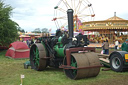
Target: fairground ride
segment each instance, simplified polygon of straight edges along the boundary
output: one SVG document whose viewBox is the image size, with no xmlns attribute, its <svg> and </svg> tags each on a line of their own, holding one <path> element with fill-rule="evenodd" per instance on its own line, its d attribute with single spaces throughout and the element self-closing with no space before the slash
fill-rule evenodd
<svg viewBox="0 0 128 85">
<path fill-rule="evenodd" d="M 57 29 L 61 29 L 66 30 L 68 29 L 67 22 L 68 24 L 67 19 L 67 10 L 69 9 L 73 9 L 74 11 L 73 17 L 74 27 L 74 31 L 78 31 L 77 32 L 82 30 L 82 22 L 85 22 L 94 20 L 95 15 L 93 10 L 92 5 L 88 0 L 60 0 L 56 6 L 54 8 L 54 16 L 53 21 L 55 21 L 55 26 L 56 24 Z"/>
</svg>

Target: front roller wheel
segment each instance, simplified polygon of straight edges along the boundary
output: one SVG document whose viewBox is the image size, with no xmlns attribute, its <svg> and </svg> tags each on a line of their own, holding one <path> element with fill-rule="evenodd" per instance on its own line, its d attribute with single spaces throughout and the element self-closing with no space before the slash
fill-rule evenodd
<svg viewBox="0 0 128 85">
<path fill-rule="evenodd" d="M 100 66 L 100 62 L 98 58 L 99 57 L 94 54 L 96 53 L 90 52 L 88 53 L 72 53 L 71 56 L 71 66 L 78 68 L 85 67 L 96 66 Z M 98 75 L 100 71 L 100 67 L 96 67 L 98 68 L 94 68 L 82 69 L 64 69 L 64 71 L 67 77 L 71 78 L 72 79 L 79 79 L 83 78 L 94 77 Z M 67 65 L 67 62 L 65 57 L 64 61 L 64 65 Z"/>
<path fill-rule="evenodd" d="M 46 57 L 46 52 L 44 46 L 40 43 L 35 43 L 37 44 L 33 44 L 30 49 L 30 62 L 32 69 L 38 70 L 39 71 L 44 70 L 46 68 L 47 60 L 42 58 L 45 57 Z"/>
</svg>

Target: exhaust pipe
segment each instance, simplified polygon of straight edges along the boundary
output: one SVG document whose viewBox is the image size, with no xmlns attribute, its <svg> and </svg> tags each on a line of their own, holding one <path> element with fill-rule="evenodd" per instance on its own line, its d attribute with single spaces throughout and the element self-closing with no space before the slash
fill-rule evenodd
<svg viewBox="0 0 128 85">
<path fill-rule="evenodd" d="M 73 30 L 73 9 L 69 9 L 67 10 L 68 22 L 68 26 L 69 34 L 69 38 L 70 38 L 74 37 Z"/>
</svg>

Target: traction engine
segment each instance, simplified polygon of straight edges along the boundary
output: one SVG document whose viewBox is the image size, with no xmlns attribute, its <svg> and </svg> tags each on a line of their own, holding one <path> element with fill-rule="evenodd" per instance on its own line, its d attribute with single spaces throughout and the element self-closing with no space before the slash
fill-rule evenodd
<svg viewBox="0 0 128 85">
<path fill-rule="evenodd" d="M 32 69 L 34 69 L 38 71 L 42 71 L 42 70 L 46 69 L 47 66 L 52 67 L 59 68 L 63 68 L 66 75 L 68 77 L 72 79 L 79 79 L 83 78 L 94 77 L 98 75 L 99 74 L 101 65 L 98 57 L 95 53 L 95 48 L 91 47 L 87 47 L 87 46 L 89 43 L 88 38 L 87 40 L 87 35 L 82 35 L 81 33 L 74 37 L 73 32 L 73 11 L 72 9 L 68 9 L 67 13 L 68 17 L 68 32 L 59 30 L 59 28 L 56 32 L 55 36 L 45 36 L 41 37 L 40 41 L 41 41 L 40 43 L 36 43 L 31 46 L 30 51 L 30 62 Z"/>
</svg>

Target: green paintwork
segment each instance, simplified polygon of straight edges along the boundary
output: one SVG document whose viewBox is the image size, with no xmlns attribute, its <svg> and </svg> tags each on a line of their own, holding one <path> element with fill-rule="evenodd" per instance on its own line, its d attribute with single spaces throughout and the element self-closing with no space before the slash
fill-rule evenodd
<svg viewBox="0 0 128 85">
<path fill-rule="evenodd" d="M 73 57 L 71 57 L 71 66 L 78 68 L 77 67 L 77 63 Z M 76 75 L 77 73 L 77 69 L 72 69 L 73 73 L 73 75 Z"/>
<path fill-rule="evenodd" d="M 59 44 L 54 46 L 54 50 L 56 51 L 56 55 L 54 56 L 60 57 L 64 57 L 65 56 L 64 53 L 64 49 L 63 44 L 59 43 Z"/>
<path fill-rule="evenodd" d="M 54 56 L 60 57 L 64 57 L 65 56 L 64 53 L 64 47 L 62 43 L 61 42 L 62 38 L 61 35 L 58 39 L 57 45 L 54 46 L 54 50 L 56 51 L 56 55 Z"/>
<path fill-rule="evenodd" d="M 117 61 L 116 61 L 119 66 L 120 64 L 119 60 L 118 59 Z"/>
<path fill-rule="evenodd" d="M 100 59 L 100 63 L 104 65 L 106 67 L 110 68 L 110 63 L 105 62 L 101 60 Z"/>
<path fill-rule="evenodd" d="M 59 37 L 58 42 L 59 43 L 61 43 L 62 37 Z"/>
<path fill-rule="evenodd" d="M 34 56 L 33 60 L 35 61 L 35 65 L 39 66 L 39 52 L 37 46 L 36 49 L 33 50 Z"/>
</svg>

